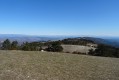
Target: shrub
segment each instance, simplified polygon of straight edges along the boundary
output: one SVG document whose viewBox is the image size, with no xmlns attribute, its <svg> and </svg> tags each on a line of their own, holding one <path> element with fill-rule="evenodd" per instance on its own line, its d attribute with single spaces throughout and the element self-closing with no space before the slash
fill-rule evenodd
<svg viewBox="0 0 119 80">
<path fill-rule="evenodd" d="M 86 53 L 82 53 L 80 52 L 75 51 L 71 53 L 76 54 L 84 54 Z"/>
<path fill-rule="evenodd" d="M 90 55 L 94 55 L 94 53 L 95 53 L 93 49 L 90 49 L 88 53 Z"/>
<path fill-rule="evenodd" d="M 49 51 L 55 52 L 59 52 L 63 51 L 63 48 L 59 42 L 55 42 L 51 44 L 51 46 L 50 44 L 46 50 Z"/>
</svg>

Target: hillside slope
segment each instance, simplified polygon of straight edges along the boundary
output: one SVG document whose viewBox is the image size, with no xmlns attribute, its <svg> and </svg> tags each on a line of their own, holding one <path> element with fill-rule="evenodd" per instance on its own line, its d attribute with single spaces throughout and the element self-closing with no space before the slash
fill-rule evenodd
<svg viewBox="0 0 119 80">
<path fill-rule="evenodd" d="M 38 52 L 36 52 L 18 51 L 0 51 L 0 80 L 119 80 L 119 59 L 113 58 L 98 57 L 82 55 L 71 54 L 59 53 Z"/>
<path fill-rule="evenodd" d="M 119 42 L 117 42 L 115 38 L 115 41 L 113 38 L 111 39 L 100 38 L 92 37 L 80 37 L 80 39 L 83 39 L 90 40 L 98 44 L 103 44 L 108 45 L 119 48 Z"/>
<path fill-rule="evenodd" d="M 89 50 L 91 49 L 95 50 L 95 48 L 87 46 L 79 45 L 61 45 L 63 48 L 63 52 L 71 52 L 69 53 L 77 52 L 84 53 L 88 54 Z"/>
</svg>

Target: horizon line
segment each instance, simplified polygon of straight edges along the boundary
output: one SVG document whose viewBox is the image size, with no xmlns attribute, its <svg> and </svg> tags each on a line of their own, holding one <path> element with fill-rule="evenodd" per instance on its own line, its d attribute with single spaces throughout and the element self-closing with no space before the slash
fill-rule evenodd
<svg viewBox="0 0 119 80">
<path fill-rule="evenodd" d="M 53 35 L 40 35 L 28 34 L 8 34 L 10 33 L 6 34 L 0 33 L 0 35 L 15 35 L 28 36 L 55 36 L 53 37 L 57 36 L 68 37 L 68 36 L 73 37 L 119 37 L 119 36 L 106 35 L 64 35 L 66 34 L 62 35 L 57 35 L 59 34 Z"/>
</svg>

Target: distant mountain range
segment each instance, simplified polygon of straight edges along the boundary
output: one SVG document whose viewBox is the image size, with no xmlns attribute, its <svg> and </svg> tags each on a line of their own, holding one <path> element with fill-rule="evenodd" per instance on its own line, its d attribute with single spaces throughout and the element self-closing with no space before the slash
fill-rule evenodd
<svg viewBox="0 0 119 80">
<path fill-rule="evenodd" d="M 61 40 L 67 38 L 64 36 L 34 36 L 24 35 L 10 34 L 0 34 L 0 42 L 2 42 L 7 39 L 11 40 L 9 41 L 14 41 L 15 40 L 19 42 L 20 43 L 28 41 L 27 42 L 41 41 L 47 41 L 51 40 L 52 41 Z"/>
<path fill-rule="evenodd" d="M 68 38 L 74 38 L 75 40 L 76 36 L 32 36 L 26 35 L 12 34 L 0 34 L 0 42 L 1 44 L 4 40 L 9 39 L 11 41 L 17 40 L 20 44 L 21 43 L 28 41 L 27 42 L 42 41 L 50 41 L 48 40 L 53 41 L 62 40 Z M 76 38 L 81 38 L 89 40 L 96 42 L 94 43 L 103 44 L 110 45 L 115 47 L 119 47 L 119 38 L 117 37 L 99 37 L 101 38 L 93 37 L 78 37 Z"/>
</svg>

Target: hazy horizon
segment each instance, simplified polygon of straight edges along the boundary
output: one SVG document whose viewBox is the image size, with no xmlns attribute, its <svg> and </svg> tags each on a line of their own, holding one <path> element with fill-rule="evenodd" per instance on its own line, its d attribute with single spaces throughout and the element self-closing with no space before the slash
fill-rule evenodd
<svg viewBox="0 0 119 80">
<path fill-rule="evenodd" d="M 0 36 L 4 36 L 2 37 L 6 36 L 10 37 L 8 36 L 14 36 L 12 37 L 17 36 L 27 36 L 31 37 L 29 36 L 34 37 L 70 37 L 68 38 L 75 37 L 73 38 L 80 37 L 89 37 L 102 38 L 119 38 L 119 36 L 101 36 L 95 35 L 97 36 L 93 35 L 37 35 L 23 34 L 0 34 Z"/>
<path fill-rule="evenodd" d="M 1 0 L 0 3 L 0 28 L 0 34 L 12 34 L 29 35 L 38 36 L 42 35 L 56 36 L 81 36 L 79 35 L 86 36 L 104 36 L 115 37 L 119 37 L 119 14 L 119 9 L 118 11 L 119 5 L 118 6 L 119 1 L 117 0 Z"/>
</svg>

